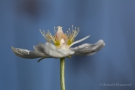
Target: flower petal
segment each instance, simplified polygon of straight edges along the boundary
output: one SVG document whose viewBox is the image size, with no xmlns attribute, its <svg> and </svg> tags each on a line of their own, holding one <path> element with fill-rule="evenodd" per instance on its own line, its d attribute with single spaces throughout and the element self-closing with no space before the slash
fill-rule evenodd
<svg viewBox="0 0 135 90">
<path fill-rule="evenodd" d="M 49 56 L 50 57 L 55 58 L 59 58 L 66 57 L 70 55 L 73 55 L 74 53 L 75 52 L 69 49 L 68 50 L 58 49 L 57 47 L 50 43 L 46 42 L 45 44 L 40 44 L 36 46 L 34 46 L 34 49 L 39 52 L 44 53 L 44 54 Z"/>
<path fill-rule="evenodd" d="M 105 44 L 103 40 L 99 40 L 98 42 L 94 44 L 90 44 L 86 43 L 81 45 L 74 48 L 69 48 L 73 51 L 75 51 L 75 55 L 91 55 L 95 53 L 105 46 Z"/>
<path fill-rule="evenodd" d="M 17 48 L 11 47 L 12 51 L 18 56 L 23 58 L 27 58 L 31 59 L 36 58 L 44 57 L 46 56 L 42 53 L 41 53 L 34 51 L 30 51 L 26 49 Z"/>
</svg>

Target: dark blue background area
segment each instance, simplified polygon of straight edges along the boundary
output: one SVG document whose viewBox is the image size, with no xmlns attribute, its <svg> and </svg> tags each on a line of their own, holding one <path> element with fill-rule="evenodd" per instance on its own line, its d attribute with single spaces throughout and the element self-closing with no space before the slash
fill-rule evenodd
<svg viewBox="0 0 135 90">
<path fill-rule="evenodd" d="M 65 77 L 66 81 L 66 90 L 135 90 L 135 0 L 64 0 L 4 0 L 0 0 L 0 90 L 60 90 L 60 82 L 59 59 L 46 59 L 38 63 L 37 62 L 38 59 L 33 59 L 31 60 L 17 57 L 11 50 L 10 46 L 32 50 L 33 46 L 41 42 L 46 42 L 41 34 L 40 35 L 39 29 L 45 30 L 49 30 L 53 33 L 53 28 L 58 25 L 62 26 L 65 33 L 71 25 L 76 26 L 80 28 L 80 32 L 76 39 L 77 40 L 82 38 L 88 35 L 92 35 L 90 38 L 76 45 L 84 43 L 96 43 L 99 39 L 103 39 L 106 44 L 104 48 L 94 55 L 85 57 L 78 56 L 74 56 L 70 59 L 66 59 Z M 104 86 L 104 84 L 113 84 L 111 83 L 127 84 L 131 84 L 131 86 Z"/>
</svg>

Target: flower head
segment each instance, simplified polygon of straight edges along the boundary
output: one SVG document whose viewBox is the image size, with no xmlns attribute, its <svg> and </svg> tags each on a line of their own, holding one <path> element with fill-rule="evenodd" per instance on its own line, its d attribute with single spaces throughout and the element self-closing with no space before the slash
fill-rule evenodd
<svg viewBox="0 0 135 90">
<path fill-rule="evenodd" d="M 70 47 L 77 43 L 81 42 L 89 37 L 90 36 L 87 36 L 81 39 L 74 42 L 75 38 L 78 34 L 79 32 L 79 28 L 75 28 L 74 30 L 72 25 L 72 31 L 68 30 L 67 33 L 63 33 L 62 27 L 60 26 L 58 26 L 57 29 L 54 26 L 55 33 L 54 37 L 49 31 L 49 29 L 47 33 L 44 32 L 46 31 L 40 31 L 42 35 L 43 35 L 47 42 L 44 44 L 39 44 L 35 46 L 34 45 L 34 50 L 32 51 L 25 49 L 11 47 L 13 52 L 20 57 L 27 58 L 31 58 L 29 59 L 36 58 L 42 58 L 39 61 L 44 58 L 58 58 L 67 57 L 73 55 L 89 55 L 93 54 L 102 48 L 105 44 L 103 40 L 99 40 L 98 42 L 94 44 L 90 44 L 86 43 L 81 45 L 74 48 L 72 48 Z"/>
</svg>

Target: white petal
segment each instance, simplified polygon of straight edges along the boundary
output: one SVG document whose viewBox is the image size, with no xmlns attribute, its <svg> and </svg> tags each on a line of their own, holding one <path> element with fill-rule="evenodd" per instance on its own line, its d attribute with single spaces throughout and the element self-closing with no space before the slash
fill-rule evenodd
<svg viewBox="0 0 135 90">
<path fill-rule="evenodd" d="M 55 48 L 57 47 L 52 44 L 47 42 L 44 44 L 40 44 L 34 47 L 36 50 L 37 51 L 43 53 L 48 56 L 54 58 L 59 58 L 66 57 L 70 55 L 73 55 L 74 53 L 74 51 L 73 51 L 69 49 L 70 50 L 66 50 Z"/>
<path fill-rule="evenodd" d="M 74 51 L 75 51 L 75 55 L 91 55 L 95 53 L 105 46 L 105 44 L 103 40 L 99 40 L 98 42 L 94 44 L 90 44 L 86 43 L 81 45 L 74 48 L 69 48 Z"/>
<path fill-rule="evenodd" d="M 30 59 L 43 57 L 46 56 L 42 53 L 41 53 L 34 51 L 30 51 L 26 49 L 17 48 L 11 47 L 12 51 L 18 56 L 24 58 L 29 58 Z"/>
</svg>

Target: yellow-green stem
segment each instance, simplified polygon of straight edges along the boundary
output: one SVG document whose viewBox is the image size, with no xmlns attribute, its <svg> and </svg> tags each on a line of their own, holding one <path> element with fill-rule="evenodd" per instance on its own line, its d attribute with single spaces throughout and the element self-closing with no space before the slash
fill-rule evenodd
<svg viewBox="0 0 135 90">
<path fill-rule="evenodd" d="M 60 78 L 61 90 L 65 90 L 65 77 L 64 73 L 65 69 L 65 58 L 60 58 Z"/>
</svg>

